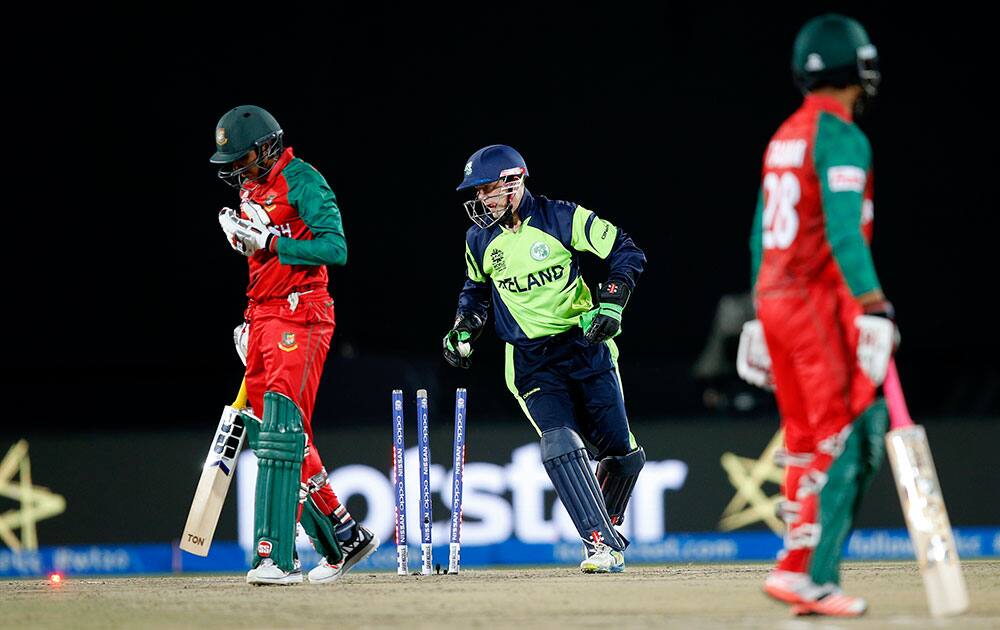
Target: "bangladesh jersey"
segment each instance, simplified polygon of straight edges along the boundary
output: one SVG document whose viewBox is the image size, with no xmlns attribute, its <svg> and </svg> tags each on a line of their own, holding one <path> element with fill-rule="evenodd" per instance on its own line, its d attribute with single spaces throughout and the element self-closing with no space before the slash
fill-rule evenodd
<svg viewBox="0 0 1000 630">
<path fill-rule="evenodd" d="M 250 277 L 246 295 L 251 299 L 258 301 L 270 298 L 283 298 L 293 292 L 328 287 L 327 265 L 342 265 L 346 263 L 347 251 L 340 213 L 334 193 L 323 177 L 314 167 L 294 156 L 290 146 L 284 152 L 263 181 L 257 187 L 241 189 L 241 199 L 254 201 L 264 208 L 271 221 L 270 230 L 279 237 L 276 246 L 277 254 L 261 249 L 248 259 Z"/>
<path fill-rule="evenodd" d="M 485 230 L 473 225 L 466 234 L 467 279 L 459 298 L 459 312 L 474 312 L 485 319 L 489 306 L 493 306 L 496 330 L 500 338 L 508 343 L 525 346 L 577 327 L 580 315 L 593 307 L 591 291 L 580 273 L 578 257 L 580 252 L 588 252 L 611 262 L 609 276 L 633 288 L 645 265 L 645 256 L 628 235 L 582 206 L 571 202 L 550 200 L 542 196 L 534 197 L 526 189 L 517 210 L 522 222 L 516 232 L 498 224 Z"/>
<path fill-rule="evenodd" d="M 871 148 L 865 135 L 853 122 L 850 114 L 840 102 L 829 96 L 809 94 L 799 109 L 781 125 L 768 145 L 763 164 L 761 189 L 751 237 L 752 265 L 752 283 L 758 295 L 783 290 L 806 283 L 846 283 L 853 295 L 858 296 L 880 288 L 869 248 L 873 214 L 872 193 Z"/>
</svg>

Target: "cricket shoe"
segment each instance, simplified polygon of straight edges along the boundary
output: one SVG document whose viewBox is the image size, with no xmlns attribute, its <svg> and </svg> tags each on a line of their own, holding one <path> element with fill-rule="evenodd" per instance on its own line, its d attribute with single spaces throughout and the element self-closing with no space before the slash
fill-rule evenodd
<svg viewBox="0 0 1000 630">
<path fill-rule="evenodd" d="M 768 574 L 763 587 L 764 592 L 769 596 L 779 601 L 790 604 L 800 604 L 814 600 L 825 591 L 815 584 L 807 573 L 796 572 L 774 569 Z"/>
<path fill-rule="evenodd" d="M 863 598 L 847 595 L 838 587 L 830 585 L 827 591 L 815 600 L 793 605 L 792 613 L 799 616 L 810 615 L 820 615 L 840 617 L 859 617 L 867 611 L 867 602 Z"/>
<path fill-rule="evenodd" d="M 580 565 L 581 571 L 585 573 L 619 573 L 624 571 L 625 565 L 623 552 L 615 550 L 603 543 L 595 543 L 590 541 L 584 540 L 584 544 L 586 556 Z"/>
<path fill-rule="evenodd" d="M 355 565 L 373 554 L 377 549 L 380 543 L 379 538 L 362 525 L 358 524 L 355 537 L 351 540 L 341 545 L 343 557 L 338 563 L 329 563 L 326 558 L 321 559 L 320 563 L 308 573 L 310 583 L 326 583 L 335 581 L 344 575 Z"/>
<path fill-rule="evenodd" d="M 285 571 L 275 564 L 273 560 L 269 558 L 264 558 L 258 565 L 247 573 L 246 582 L 253 585 L 285 585 L 298 584 L 303 582 L 303 578 L 298 559 L 296 559 L 294 569 L 290 572 Z"/>
</svg>

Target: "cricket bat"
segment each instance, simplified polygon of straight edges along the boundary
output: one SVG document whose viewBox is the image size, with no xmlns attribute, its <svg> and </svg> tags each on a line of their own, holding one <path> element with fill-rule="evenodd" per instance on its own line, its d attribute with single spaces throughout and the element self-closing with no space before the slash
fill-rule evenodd
<svg viewBox="0 0 1000 630">
<path fill-rule="evenodd" d="M 179 544 L 180 549 L 199 556 L 208 556 L 215 531 L 236 466 L 246 433 L 240 412 L 247 404 L 246 382 L 244 378 L 236 399 L 232 404 L 224 407 L 214 439 L 210 447 Z"/>
<path fill-rule="evenodd" d="M 969 599 L 952 530 L 924 428 L 914 423 L 909 414 L 903 394 L 895 364 L 890 360 L 883 388 L 890 416 L 890 430 L 886 436 L 887 450 L 900 498 L 902 508 L 923 580 L 931 614 L 936 617 L 961 614 L 969 608 Z"/>
</svg>

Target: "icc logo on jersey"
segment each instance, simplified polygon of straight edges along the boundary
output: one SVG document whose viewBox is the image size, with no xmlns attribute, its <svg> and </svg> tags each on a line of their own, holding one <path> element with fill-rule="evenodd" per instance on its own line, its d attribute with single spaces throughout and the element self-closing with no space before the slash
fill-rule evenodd
<svg viewBox="0 0 1000 630">
<path fill-rule="evenodd" d="M 506 269 L 506 265 L 502 251 L 498 249 L 493 249 L 490 253 L 494 273 L 503 273 Z"/>
<path fill-rule="evenodd" d="M 533 259 L 537 261 L 541 261 L 545 259 L 549 256 L 550 252 L 548 245 L 543 242 L 535 242 L 530 249 L 530 254 Z"/>
</svg>

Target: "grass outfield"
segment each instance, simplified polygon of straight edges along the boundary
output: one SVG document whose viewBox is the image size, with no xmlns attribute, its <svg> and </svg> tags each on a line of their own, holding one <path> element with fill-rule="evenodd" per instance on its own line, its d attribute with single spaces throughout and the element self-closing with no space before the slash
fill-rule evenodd
<svg viewBox="0 0 1000 630">
<path fill-rule="evenodd" d="M 582 575 L 570 567 L 481 570 L 467 570 L 456 576 L 401 577 L 388 573 L 357 572 L 332 585 L 273 587 L 246 586 L 242 576 L 181 576 L 110 578 L 69 578 L 57 588 L 41 580 L 0 581 L 0 627 L 33 628 L 272 628 L 337 627 L 358 628 L 463 627 L 570 628 L 584 627 L 771 628 L 1000 628 L 1000 561 L 964 561 L 963 565 L 973 601 L 969 614 L 940 622 L 929 619 L 920 576 L 913 562 L 850 563 L 844 569 L 844 589 L 868 597 L 871 611 L 862 620 L 793 619 L 785 606 L 763 597 L 760 587 L 769 565 L 759 564 L 632 566 L 620 575 Z"/>
</svg>

